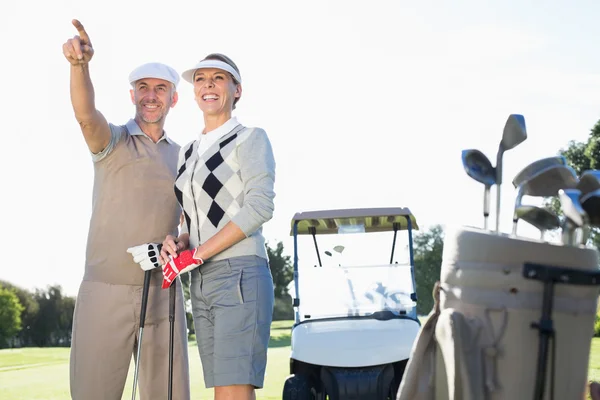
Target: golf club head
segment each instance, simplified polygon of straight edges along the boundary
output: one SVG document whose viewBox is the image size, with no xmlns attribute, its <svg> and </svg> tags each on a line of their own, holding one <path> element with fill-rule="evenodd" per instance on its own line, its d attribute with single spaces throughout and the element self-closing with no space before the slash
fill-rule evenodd
<svg viewBox="0 0 600 400">
<path fill-rule="evenodd" d="M 491 186 L 495 184 L 495 170 L 487 156 L 479 150 L 475 149 L 467 149 L 462 151 L 462 161 L 465 171 L 469 177 L 487 186 Z"/>
<path fill-rule="evenodd" d="M 503 132 L 503 136 L 498 148 L 496 164 L 496 184 L 501 186 L 502 180 L 502 163 L 503 153 L 508 150 L 512 149 L 527 139 L 527 135 L 524 116 L 518 114 L 511 114 L 506 121 Z"/>
<path fill-rule="evenodd" d="M 560 189 L 572 189 L 576 187 L 578 183 L 578 179 L 575 170 L 571 167 L 567 165 L 552 165 L 536 172 L 526 180 L 519 185 L 523 187 L 523 195 L 542 197 L 556 196 Z"/>
<path fill-rule="evenodd" d="M 581 192 L 577 189 L 559 189 L 558 195 L 564 215 L 568 219 L 577 227 L 581 227 L 588 222 L 587 214 L 580 201 Z"/>
<path fill-rule="evenodd" d="M 545 208 L 529 205 L 524 205 L 517 208 L 516 213 L 519 219 L 521 219 L 527 222 L 541 231 L 553 230 L 560 228 L 560 220 L 555 214 Z"/>
<path fill-rule="evenodd" d="M 514 178 L 512 182 L 515 189 L 525 181 L 530 179 L 533 176 L 549 167 L 559 165 L 567 166 L 567 162 L 566 158 L 562 156 L 557 156 L 553 157 L 550 157 L 537 160 L 523 168 Z"/>
<path fill-rule="evenodd" d="M 506 150 L 509 150 L 515 147 L 527 139 L 527 135 L 524 116 L 517 114 L 511 114 L 506 121 L 501 142 L 500 142 L 497 154 L 496 165 L 496 229 L 496 233 L 499 233 L 501 197 L 501 187 L 503 176 L 503 155 Z"/>
<path fill-rule="evenodd" d="M 579 178 L 579 182 L 577 187 L 581 192 L 583 197 L 584 196 L 589 193 L 600 189 L 600 170 L 588 170 L 583 172 Z"/>
<path fill-rule="evenodd" d="M 484 229 L 487 229 L 487 219 L 489 215 L 489 210 L 490 202 L 489 195 L 490 187 L 495 184 L 496 178 L 496 172 L 487 156 L 477 149 L 467 149 L 462 151 L 462 158 L 463 166 L 467 174 L 473 179 L 485 185 L 484 192 Z"/>
<path fill-rule="evenodd" d="M 580 200 L 582 207 L 587 214 L 589 219 L 589 224 L 596 227 L 600 227 L 600 189 L 597 189 L 582 196 Z"/>
<path fill-rule="evenodd" d="M 525 120 L 523 115 L 517 114 L 511 114 L 508 118 L 505 125 L 502 138 L 501 145 L 504 151 L 509 150 L 515 147 L 527 139 L 527 134 Z"/>
<path fill-rule="evenodd" d="M 560 189 L 571 188 L 576 187 L 578 180 L 575 172 L 572 167 L 558 163 L 553 163 L 545 160 L 544 162 L 534 163 L 529 166 L 528 173 L 524 173 L 517 179 L 513 180 L 513 184 L 518 183 L 518 191 L 515 203 L 515 210 L 513 214 L 513 235 L 516 235 L 518 219 L 517 209 L 521 206 L 521 202 L 524 195 L 536 196 L 540 197 L 555 196 Z M 547 163 L 551 164 L 543 168 Z"/>
</svg>

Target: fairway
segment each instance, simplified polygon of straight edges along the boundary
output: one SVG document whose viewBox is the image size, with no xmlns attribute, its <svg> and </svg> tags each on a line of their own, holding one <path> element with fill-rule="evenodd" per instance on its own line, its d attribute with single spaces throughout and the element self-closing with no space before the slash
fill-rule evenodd
<svg viewBox="0 0 600 400">
<path fill-rule="evenodd" d="M 0 400 L 69 400 L 69 348 L 26 348 L 11 350 L 0 350 Z M 278 321 L 273 324 L 268 359 L 267 370 L 264 389 L 257 391 L 257 399 L 273 400 L 281 399 L 283 383 L 289 372 L 290 336 L 291 321 Z M 204 388 L 201 366 L 195 343 L 189 343 L 192 400 L 212 399 L 212 391 Z M 589 370 L 589 380 L 600 380 L 600 338 L 594 338 L 592 342 Z M 133 367 L 132 363 L 122 399 L 131 399 Z"/>
<path fill-rule="evenodd" d="M 69 348 L 25 348 L 21 349 L 0 350 L 0 400 L 69 400 Z M 290 329 L 293 321 L 277 321 L 272 324 L 271 338 L 268 355 L 268 362 L 265 383 L 265 388 L 257 391 L 257 399 L 273 400 L 281 398 L 283 383 L 289 372 L 290 338 Z M 212 390 L 205 390 L 202 375 L 202 370 L 196 344 L 190 341 L 189 350 L 192 400 L 212 399 Z M 131 399 L 133 373 L 134 367 L 132 363 L 122 399 Z"/>
</svg>

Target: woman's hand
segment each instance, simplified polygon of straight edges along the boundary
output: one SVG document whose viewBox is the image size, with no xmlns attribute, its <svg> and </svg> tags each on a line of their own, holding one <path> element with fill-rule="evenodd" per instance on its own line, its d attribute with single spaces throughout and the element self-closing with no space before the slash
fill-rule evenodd
<svg viewBox="0 0 600 400">
<path fill-rule="evenodd" d="M 169 256 L 176 258 L 180 252 L 187 249 L 189 245 L 189 235 L 185 234 L 177 238 L 171 235 L 167 235 L 165 239 L 162 243 L 162 248 L 160 254 L 160 261 L 162 265 L 168 264 L 169 260 Z"/>
</svg>

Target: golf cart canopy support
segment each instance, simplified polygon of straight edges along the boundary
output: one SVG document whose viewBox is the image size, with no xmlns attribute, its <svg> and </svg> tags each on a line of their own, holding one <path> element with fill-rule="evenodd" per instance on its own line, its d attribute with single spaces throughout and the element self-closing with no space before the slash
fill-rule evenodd
<svg viewBox="0 0 600 400">
<path fill-rule="evenodd" d="M 297 235 L 332 234 L 337 234 L 340 227 L 351 225 L 363 225 L 366 232 L 379 232 L 409 229 L 409 223 L 412 230 L 418 230 L 419 228 L 415 218 L 408 208 L 365 208 L 361 209 L 344 209 L 300 212 L 295 214 L 292 220 L 292 229 L 289 235 L 294 236 L 294 226 L 297 226 Z M 398 224 L 395 230 L 394 224 Z"/>
</svg>

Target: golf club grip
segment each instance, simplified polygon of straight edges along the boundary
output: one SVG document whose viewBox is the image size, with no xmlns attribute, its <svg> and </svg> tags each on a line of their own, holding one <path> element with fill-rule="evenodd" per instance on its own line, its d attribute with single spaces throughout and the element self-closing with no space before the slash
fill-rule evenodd
<svg viewBox="0 0 600 400">
<path fill-rule="evenodd" d="M 142 297 L 142 301 L 140 315 L 140 328 L 144 327 L 145 321 L 146 312 L 149 290 L 149 288 L 151 280 L 151 270 L 146 270 L 148 271 L 145 271 L 143 291 Z"/>
</svg>

